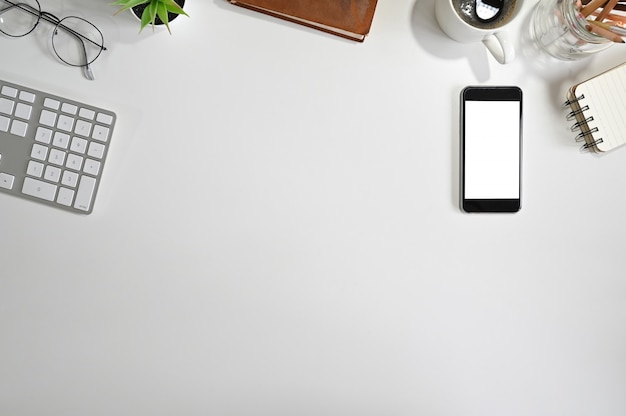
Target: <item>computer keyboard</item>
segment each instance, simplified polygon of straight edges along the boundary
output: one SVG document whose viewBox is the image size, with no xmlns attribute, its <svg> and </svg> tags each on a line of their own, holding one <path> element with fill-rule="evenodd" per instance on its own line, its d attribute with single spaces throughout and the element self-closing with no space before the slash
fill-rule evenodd
<svg viewBox="0 0 626 416">
<path fill-rule="evenodd" d="M 89 214 L 93 208 L 116 120 L 114 112 L 31 88 L 0 80 L 0 192 L 11 194 L 78 213 Z"/>
</svg>

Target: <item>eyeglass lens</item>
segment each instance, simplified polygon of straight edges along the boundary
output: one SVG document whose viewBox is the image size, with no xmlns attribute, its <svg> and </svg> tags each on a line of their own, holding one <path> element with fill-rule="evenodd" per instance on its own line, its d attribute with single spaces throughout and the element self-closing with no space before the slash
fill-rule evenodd
<svg viewBox="0 0 626 416">
<path fill-rule="evenodd" d="M 81 18 L 72 16 L 62 19 L 55 28 L 52 37 L 52 45 L 55 52 L 61 60 L 67 64 L 74 66 L 82 66 L 90 64 L 99 56 L 102 51 L 104 42 L 102 33 L 91 23 Z"/>
<path fill-rule="evenodd" d="M 40 19 L 40 15 L 41 11 L 39 3 L 35 0 L 0 0 L 0 31 L 5 34 L 12 37 L 20 37 L 29 34 L 37 25 Z"/>
</svg>

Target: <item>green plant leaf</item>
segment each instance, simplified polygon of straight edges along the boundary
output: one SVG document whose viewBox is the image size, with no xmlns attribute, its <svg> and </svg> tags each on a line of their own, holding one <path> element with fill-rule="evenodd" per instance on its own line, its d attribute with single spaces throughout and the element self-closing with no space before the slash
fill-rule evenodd
<svg viewBox="0 0 626 416">
<path fill-rule="evenodd" d="M 171 31 L 169 26 L 169 22 L 168 11 L 166 5 L 162 2 L 158 2 L 156 6 L 157 12 L 157 14 L 159 18 L 163 23 L 166 27 L 169 33 L 171 34 Z"/>
<path fill-rule="evenodd" d="M 185 15 L 188 16 L 186 12 L 178 5 L 175 0 L 159 0 L 162 1 L 166 6 L 168 11 L 172 13 Z"/>
<path fill-rule="evenodd" d="M 168 13 L 171 13 L 188 16 L 188 15 L 179 5 L 175 0 L 115 0 L 112 4 L 121 7 L 113 14 L 117 14 L 122 11 L 130 9 L 136 6 L 147 4 L 141 16 L 140 32 L 148 25 L 152 25 L 154 30 L 155 21 L 157 16 L 164 24 L 167 28 L 170 35 L 169 18 Z"/>
<path fill-rule="evenodd" d="M 154 28 L 154 23 L 156 18 L 157 8 L 156 2 L 152 1 L 154 2 L 149 3 L 147 7 L 144 10 L 142 14 L 141 21 L 140 32 L 150 23 Z"/>
<path fill-rule="evenodd" d="M 113 5 L 117 5 L 122 7 L 114 13 L 117 14 L 121 12 L 122 11 L 127 10 L 138 5 L 146 3 L 152 0 L 118 0 L 113 3 Z"/>
</svg>

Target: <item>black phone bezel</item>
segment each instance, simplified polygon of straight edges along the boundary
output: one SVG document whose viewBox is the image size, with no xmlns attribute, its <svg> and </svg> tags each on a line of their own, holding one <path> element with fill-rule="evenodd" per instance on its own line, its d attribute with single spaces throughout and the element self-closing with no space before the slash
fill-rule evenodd
<svg viewBox="0 0 626 416">
<path fill-rule="evenodd" d="M 521 207 L 522 150 L 523 94 L 521 88 L 514 86 L 468 86 L 461 91 L 461 113 L 460 151 L 461 193 L 460 191 L 461 208 L 464 212 L 471 213 L 512 213 L 520 211 Z M 519 124 L 519 157 L 519 171 L 518 192 L 519 198 L 515 199 L 465 199 L 465 105 L 466 101 L 520 101 Z"/>
</svg>

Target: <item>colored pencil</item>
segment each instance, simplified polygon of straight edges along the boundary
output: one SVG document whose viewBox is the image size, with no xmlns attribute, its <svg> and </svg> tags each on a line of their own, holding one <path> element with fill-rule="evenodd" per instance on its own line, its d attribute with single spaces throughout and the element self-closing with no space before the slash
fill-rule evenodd
<svg viewBox="0 0 626 416">
<path fill-rule="evenodd" d="M 587 29 L 591 32 L 601 36 L 616 43 L 625 43 L 621 36 L 609 30 L 604 28 L 599 25 L 594 21 L 589 21 L 590 25 L 587 25 Z"/>
</svg>

